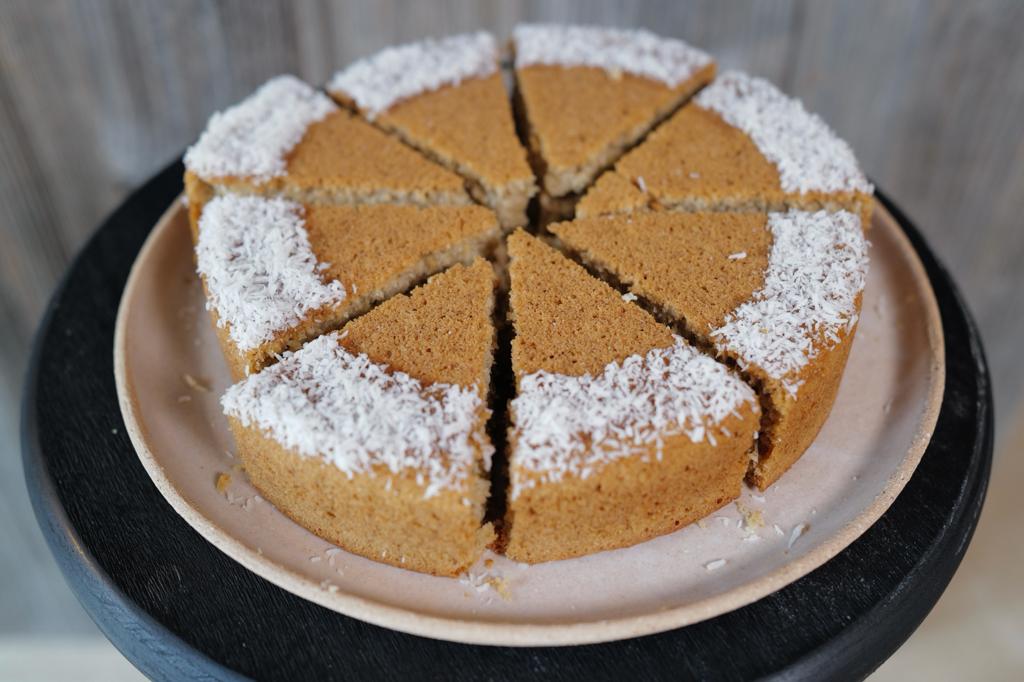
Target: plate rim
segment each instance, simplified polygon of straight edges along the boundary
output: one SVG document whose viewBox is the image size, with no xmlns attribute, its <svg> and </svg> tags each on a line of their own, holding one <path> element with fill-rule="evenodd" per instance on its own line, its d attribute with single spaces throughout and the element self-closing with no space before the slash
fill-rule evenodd
<svg viewBox="0 0 1024 682">
<path fill-rule="evenodd" d="M 246 546 L 203 514 L 171 481 L 148 446 L 145 428 L 138 416 L 136 393 L 127 374 L 126 333 L 129 305 L 148 256 L 179 211 L 185 210 L 184 194 L 178 195 L 155 223 L 133 262 L 118 304 L 113 343 L 114 374 L 118 401 L 125 427 L 137 456 L 157 489 L 178 515 L 211 544 L 250 571 L 289 592 L 328 609 L 365 622 L 411 634 L 460 643 L 499 646 L 557 646 L 601 643 L 658 633 L 689 625 L 747 606 L 801 578 L 840 553 L 873 525 L 888 509 L 910 479 L 929 444 L 941 408 L 945 382 L 945 343 L 937 298 L 921 259 L 896 217 L 879 201 L 875 202 L 875 220 L 887 221 L 895 242 L 910 264 L 910 275 L 921 292 L 930 354 L 927 399 L 909 449 L 874 501 L 827 540 L 804 555 L 766 575 L 721 593 L 679 606 L 620 618 L 560 622 L 528 623 L 495 619 L 477 620 L 424 613 L 345 592 L 343 588 L 329 594 L 312 581 Z"/>
</svg>

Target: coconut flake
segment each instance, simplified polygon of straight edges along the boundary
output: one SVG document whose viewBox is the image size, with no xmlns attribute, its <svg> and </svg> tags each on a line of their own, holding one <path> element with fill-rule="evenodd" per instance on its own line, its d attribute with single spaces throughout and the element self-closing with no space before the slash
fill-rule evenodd
<svg viewBox="0 0 1024 682">
<path fill-rule="evenodd" d="M 357 61 L 335 75 L 328 86 L 329 91 L 346 95 L 371 119 L 384 112 L 398 102 L 423 93 L 458 84 L 465 80 L 490 76 L 497 71 L 498 51 L 494 36 L 485 32 L 477 32 L 387 48 L 369 57 Z"/>
<path fill-rule="evenodd" d="M 859 217 L 849 212 L 790 212 L 769 214 L 767 224 L 773 238 L 763 287 L 748 300 L 728 314 L 722 326 L 711 331 L 710 336 L 717 349 L 735 355 L 742 369 L 755 365 L 779 382 L 795 398 L 801 382 L 797 378 L 801 370 L 824 348 L 832 348 L 842 340 L 841 332 L 852 330 L 858 319 L 856 298 L 864 289 L 868 265 L 867 242 L 864 238 Z"/>
<path fill-rule="evenodd" d="M 857 191 L 870 194 L 874 190 L 860 169 L 852 150 L 847 143 L 838 137 L 820 117 L 807 111 L 799 100 L 788 97 L 768 81 L 735 70 L 722 75 L 695 98 L 696 105 L 715 111 L 728 123 L 746 133 L 765 157 L 777 167 L 783 191 L 796 193 Z"/>
<path fill-rule="evenodd" d="M 585 26 L 569 26 L 553 24 L 527 24 L 517 26 L 513 33 L 516 69 L 539 64 L 573 67 L 580 66 L 600 68 L 614 76 L 625 72 L 659 81 L 672 88 L 691 78 L 695 73 L 712 62 L 711 56 L 679 40 L 660 37 L 646 30 L 630 30 Z"/>
<path fill-rule="evenodd" d="M 294 76 L 284 75 L 270 79 L 254 93 L 240 103 L 212 116 L 198 142 L 187 150 L 184 160 L 187 169 L 206 179 L 229 176 L 245 177 L 259 184 L 286 173 L 286 156 L 301 140 L 309 126 L 323 119 L 338 108 L 328 97 Z"/>
<path fill-rule="evenodd" d="M 491 448 L 479 425 L 487 410 L 476 389 L 441 383 L 426 386 L 404 372 L 391 371 L 362 354 L 353 354 L 340 345 L 336 331 L 313 340 L 298 351 L 283 353 L 281 361 L 229 388 L 221 402 L 226 414 L 238 418 L 244 426 L 257 427 L 277 442 L 303 456 L 322 458 L 350 476 L 370 473 L 382 468 L 393 474 L 411 470 L 421 477 L 425 497 L 431 497 L 445 489 L 461 489 L 481 456 L 487 461 Z"/>
<path fill-rule="evenodd" d="M 309 311 L 341 303 L 346 298 L 345 287 L 338 281 L 322 282 L 319 266 L 310 244 L 300 205 L 284 199 L 222 194 L 206 204 L 199 221 L 199 234 L 196 248 L 198 271 L 205 281 L 208 294 L 207 308 L 216 312 L 219 326 L 228 328 L 230 338 L 241 351 L 248 351 L 273 338 L 276 333 L 297 325 Z"/>
<path fill-rule="evenodd" d="M 712 429 L 747 403 L 757 410 L 755 393 L 728 369 L 676 336 L 674 345 L 609 364 L 600 375 L 568 376 L 541 371 L 521 377 L 518 395 L 510 404 L 515 423 L 512 476 L 512 498 L 522 489 L 536 484 L 538 478 L 549 483 L 570 475 L 585 478 L 608 462 L 648 452 L 653 444 L 660 459 L 664 438 L 684 433 L 692 442 L 713 441 Z"/>
<path fill-rule="evenodd" d="M 794 545 L 801 536 L 806 532 L 810 525 L 802 522 L 793 527 L 790 534 L 787 544 L 787 551 L 793 548 Z"/>
</svg>

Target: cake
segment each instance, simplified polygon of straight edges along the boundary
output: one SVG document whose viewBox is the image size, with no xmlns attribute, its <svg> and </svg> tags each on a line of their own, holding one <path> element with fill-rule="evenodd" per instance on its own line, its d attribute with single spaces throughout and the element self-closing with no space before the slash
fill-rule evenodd
<svg viewBox="0 0 1024 682">
<path fill-rule="evenodd" d="M 482 32 L 388 48 L 339 70 L 324 93 L 291 76 L 273 78 L 242 102 L 215 115 L 185 158 L 185 188 L 198 272 L 228 367 L 237 381 L 221 400 L 246 474 L 263 496 L 305 528 L 355 554 L 440 577 L 459 575 L 491 548 L 519 562 L 538 563 L 626 547 L 691 524 L 738 497 L 743 483 L 766 489 L 805 453 L 832 410 L 857 327 L 867 272 L 872 189 L 850 149 L 822 120 L 766 81 L 734 71 L 715 78 L 714 60 L 684 43 L 642 31 L 524 24 L 513 33 L 515 91 L 509 101 L 495 38 Z"/>
<path fill-rule="evenodd" d="M 404 141 L 468 180 L 470 194 L 496 212 L 502 225 L 507 228 L 527 224 L 527 205 L 536 191 L 536 183 L 515 130 L 509 99 L 499 70 L 497 45 L 491 34 L 480 32 L 392 47 L 356 62 L 336 74 L 327 87 L 330 94 L 340 102 L 355 109 L 382 129 L 396 133 Z"/>
<path fill-rule="evenodd" d="M 490 264 L 478 259 L 472 266 L 455 266 L 407 295 L 396 296 L 340 330 L 320 337 L 228 390 L 222 400 L 247 476 L 265 498 L 304 527 L 350 552 L 412 570 L 446 576 L 456 575 L 471 565 L 494 539 L 493 527 L 483 522 L 492 449 L 484 429 L 489 415 L 486 403 L 494 343 L 492 319 L 494 275 Z"/>
<path fill-rule="evenodd" d="M 697 90 L 712 79 L 716 66 L 709 55 L 678 40 L 663 38 L 646 31 L 541 24 L 517 26 L 513 34 L 517 104 L 522 125 L 526 132 L 531 160 L 541 184 L 542 221 L 571 216 L 576 197 L 588 187 L 596 176 Z"/>
<path fill-rule="evenodd" d="M 788 97 L 767 81 L 732 70 L 719 77 L 608 171 L 579 202 L 577 214 L 581 217 L 648 207 L 673 210 L 833 210 L 844 209 L 858 214 L 866 228 L 870 223 L 873 188 L 860 169 L 851 149 L 817 116 L 808 112 L 799 101 Z"/>
<path fill-rule="evenodd" d="M 211 198 L 199 217 L 196 245 L 197 267 L 224 354 L 236 379 L 260 369 L 281 352 L 294 349 L 325 331 L 338 328 L 343 322 L 456 262 L 467 263 L 492 249 L 500 233 L 493 212 L 479 206 L 337 205 L 304 205 L 287 199 L 227 194 Z"/>
<path fill-rule="evenodd" d="M 531 563 L 572 557 L 630 545 L 685 526 L 738 497 L 760 419 L 755 393 L 726 367 L 707 357 L 608 286 L 535 238 L 518 231 L 509 240 L 511 289 L 510 307 L 515 336 L 512 342 L 512 364 L 518 392 L 512 403 L 508 458 L 510 485 L 504 529 L 504 551 L 510 558 Z"/>
<path fill-rule="evenodd" d="M 655 308 L 663 318 L 679 325 L 690 339 L 715 351 L 720 358 L 736 363 L 759 389 L 766 405 L 759 459 L 750 472 L 749 481 L 763 489 L 778 479 L 807 449 L 828 416 L 840 382 L 856 328 L 867 269 L 867 248 L 858 214 L 846 212 L 804 212 L 795 210 L 782 213 L 691 213 L 651 212 L 583 218 L 551 226 L 551 231 L 582 260 Z"/>
<path fill-rule="evenodd" d="M 229 192 L 283 197 L 306 203 L 354 204 L 397 203 L 419 205 L 471 205 L 462 179 L 347 111 L 340 109 L 330 98 L 293 76 L 279 76 L 268 81 L 246 100 L 212 116 L 200 139 L 185 152 L 185 185 L 191 223 L 195 231 L 203 206 L 213 196 Z"/>
</svg>

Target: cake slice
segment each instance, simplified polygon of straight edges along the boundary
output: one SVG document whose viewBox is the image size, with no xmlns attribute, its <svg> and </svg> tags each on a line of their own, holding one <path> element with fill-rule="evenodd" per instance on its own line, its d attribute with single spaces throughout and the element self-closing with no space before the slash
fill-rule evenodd
<svg viewBox="0 0 1024 682">
<path fill-rule="evenodd" d="M 576 196 L 588 187 L 602 170 L 614 163 L 617 158 L 698 89 L 712 79 L 716 68 L 710 56 L 678 40 L 662 38 L 646 31 L 558 25 L 520 25 L 514 31 L 516 95 L 521 123 L 527 135 L 532 164 L 542 184 L 542 207 L 549 214 L 541 219 L 570 216 Z"/>
<path fill-rule="evenodd" d="M 536 184 L 524 150 L 517 138 L 507 92 L 498 68 L 498 51 L 492 34 L 480 32 L 388 48 L 370 57 L 358 61 L 335 75 L 328 87 L 330 94 L 344 104 L 356 109 L 381 128 L 396 133 L 406 142 L 469 181 L 469 191 L 477 200 L 493 209 L 504 227 L 525 225 L 527 204 L 536 191 Z"/>
<path fill-rule="evenodd" d="M 196 246 L 197 265 L 224 354 L 236 379 L 260 369 L 281 352 L 295 349 L 308 340 L 341 325 L 344 321 L 454 263 L 467 263 L 492 249 L 501 233 L 494 214 L 482 206 L 324 205 L 305 205 L 285 199 L 228 194 L 211 198 L 199 216 Z"/>
<path fill-rule="evenodd" d="M 726 210 L 844 209 L 858 214 L 866 228 L 871 218 L 873 188 L 860 169 L 850 147 L 833 132 L 823 120 L 765 80 L 737 72 L 727 72 L 717 79 L 617 163 L 613 171 L 606 172 L 578 204 L 577 215 L 581 217 L 648 207 L 691 211 Z"/>
<path fill-rule="evenodd" d="M 246 100 L 212 116 L 201 138 L 185 153 L 185 186 L 192 227 L 196 228 L 203 204 L 215 195 L 227 192 L 284 197 L 307 203 L 362 204 L 367 203 L 396 203 L 420 205 L 466 205 L 472 203 L 459 177 L 333 103 L 330 98 L 293 76 L 279 76 L 267 82 Z"/>
<path fill-rule="evenodd" d="M 738 496 L 756 437 L 760 414 L 755 393 L 729 369 L 697 350 L 581 267 L 538 240 L 519 231 L 510 237 L 511 315 L 514 331 L 512 362 L 518 393 L 510 405 L 509 464 L 510 484 L 503 539 L 507 556 L 531 563 L 572 557 L 629 545 L 675 530 L 704 516 Z"/>
<path fill-rule="evenodd" d="M 762 489 L 777 480 L 809 447 L 831 410 L 854 337 L 868 265 L 867 247 L 858 215 L 847 212 L 790 212 L 782 213 L 689 213 L 651 212 L 583 218 L 551 226 L 552 232 L 588 265 L 611 276 L 632 293 L 656 308 L 664 317 L 682 323 L 688 335 L 738 365 L 760 389 L 766 406 L 759 442 L 759 458 L 748 479 Z"/>
<path fill-rule="evenodd" d="M 308 530 L 351 552 L 414 571 L 454 577 L 473 563 L 494 539 L 492 525 L 483 523 L 492 450 L 484 428 L 489 415 L 486 403 L 494 342 L 492 319 L 494 275 L 490 264 L 478 259 L 471 267 L 455 266 L 406 296 L 395 297 L 338 331 L 321 337 L 229 389 L 222 400 L 247 476 L 266 499 Z"/>
</svg>

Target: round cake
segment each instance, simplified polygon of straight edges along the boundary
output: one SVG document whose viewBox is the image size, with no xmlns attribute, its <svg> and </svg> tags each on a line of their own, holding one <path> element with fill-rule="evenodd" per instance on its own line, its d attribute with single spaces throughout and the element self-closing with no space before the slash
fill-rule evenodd
<svg viewBox="0 0 1024 682">
<path fill-rule="evenodd" d="M 873 192 L 850 149 L 820 118 L 764 80 L 734 71 L 717 76 L 713 57 L 683 42 L 642 31 L 556 25 L 517 26 L 506 49 L 484 32 L 389 48 L 338 71 L 323 91 L 291 76 L 274 77 L 245 100 L 212 116 L 202 136 L 185 154 L 185 186 L 197 268 L 227 365 L 237 382 L 221 399 L 247 477 L 266 499 L 304 527 L 348 551 L 406 569 L 445 576 L 460 575 L 489 548 L 527 564 L 564 559 L 632 545 L 696 522 L 739 496 L 742 486 L 770 487 L 805 452 L 830 414 L 855 333 L 868 266 L 867 239 Z"/>
</svg>

